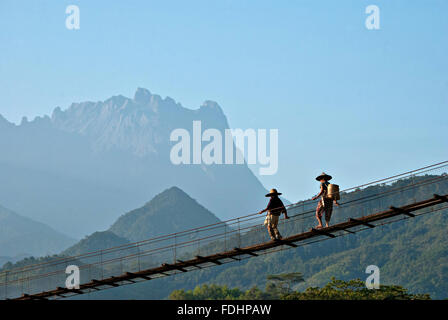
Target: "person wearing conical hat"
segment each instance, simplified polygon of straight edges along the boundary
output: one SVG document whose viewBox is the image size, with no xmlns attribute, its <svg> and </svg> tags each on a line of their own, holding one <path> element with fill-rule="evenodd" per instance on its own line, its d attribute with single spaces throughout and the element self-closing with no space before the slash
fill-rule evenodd
<svg viewBox="0 0 448 320">
<path fill-rule="evenodd" d="M 318 221 L 318 226 L 315 227 L 318 229 L 323 227 L 322 222 L 322 216 L 325 211 L 325 217 L 326 227 L 330 226 L 329 225 L 333 209 L 333 204 L 333 200 L 327 197 L 328 193 L 328 189 L 329 181 L 333 178 L 324 172 L 315 179 L 320 182 L 320 193 L 311 199 L 315 200 L 321 197 L 320 201 L 318 203 L 316 210 L 316 217 Z M 335 199 L 334 204 L 339 205 Z"/>
<path fill-rule="evenodd" d="M 268 230 L 270 236 L 272 241 L 277 241 L 283 239 L 279 232 L 278 227 L 279 218 L 282 212 L 284 213 L 285 219 L 289 219 L 286 208 L 285 207 L 279 196 L 282 193 L 278 193 L 276 189 L 271 189 L 269 193 L 264 196 L 271 198 L 267 206 L 264 210 L 260 211 L 259 214 L 266 212 L 268 212 L 264 223 Z"/>
</svg>

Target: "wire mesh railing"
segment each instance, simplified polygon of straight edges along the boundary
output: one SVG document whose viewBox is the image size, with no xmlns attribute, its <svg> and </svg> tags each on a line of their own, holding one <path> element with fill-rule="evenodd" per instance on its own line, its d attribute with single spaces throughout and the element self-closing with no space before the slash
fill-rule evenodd
<svg viewBox="0 0 448 320">
<path fill-rule="evenodd" d="M 241 248 L 265 242 L 269 239 L 263 223 L 265 215 L 250 214 L 245 216 L 210 225 L 119 246 L 68 257 L 50 257 L 45 261 L 20 268 L 5 270 L 0 273 L 0 295 L 5 299 L 52 290 L 58 287 L 64 287 L 67 278 L 66 269 L 69 265 L 77 265 L 80 271 L 81 283 L 108 278 L 126 273 L 132 273 L 157 267 L 165 263 L 171 263 L 219 252 L 225 252 L 236 247 Z M 370 213 L 388 209 L 390 205 L 398 206 L 406 204 L 411 200 L 415 202 L 423 200 L 433 193 L 448 193 L 448 177 L 445 172 L 448 165 L 447 161 L 352 188 L 343 190 L 341 206 L 334 208 L 332 223 L 344 221 L 351 217 L 360 217 Z M 289 219 L 280 221 L 279 228 L 283 236 L 298 234 L 307 231 L 315 225 L 315 209 L 317 201 L 306 200 L 288 206 Z"/>
</svg>

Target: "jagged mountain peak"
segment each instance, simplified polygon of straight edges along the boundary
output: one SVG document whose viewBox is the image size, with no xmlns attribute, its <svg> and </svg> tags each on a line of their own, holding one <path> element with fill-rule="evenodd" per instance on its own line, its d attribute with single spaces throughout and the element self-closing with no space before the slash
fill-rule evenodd
<svg viewBox="0 0 448 320">
<path fill-rule="evenodd" d="M 160 95 L 152 94 L 148 89 L 142 88 L 137 88 L 133 99 L 120 95 L 113 96 L 103 101 L 94 102 L 90 101 L 72 103 L 68 109 L 63 110 L 59 107 L 55 108 L 51 117 L 53 122 L 57 123 L 75 117 L 81 117 L 85 115 L 94 116 L 101 115 L 104 121 L 106 115 L 109 116 L 117 115 L 122 116 L 131 115 L 135 113 L 145 113 L 151 115 L 158 116 L 162 115 L 167 116 L 178 114 L 183 115 L 187 114 L 194 115 L 203 114 L 205 110 L 208 113 L 213 112 L 209 116 L 214 116 L 218 118 L 225 117 L 223 111 L 216 101 L 207 100 L 197 109 L 189 109 L 184 107 L 172 98 L 167 96 L 163 99 Z"/>
<path fill-rule="evenodd" d="M 210 100 L 207 100 L 203 102 L 203 103 L 200 107 L 200 111 L 203 112 L 218 114 L 219 115 L 225 117 L 222 109 L 218 103 L 214 101 Z"/>
<path fill-rule="evenodd" d="M 113 96 L 104 101 L 104 105 L 115 107 L 121 107 L 127 104 L 132 100 L 122 95 L 115 95 L 117 96 Z"/>
<path fill-rule="evenodd" d="M 160 95 L 156 94 L 152 94 L 148 89 L 138 87 L 135 93 L 133 101 L 137 104 L 142 105 L 146 105 L 153 106 L 159 104 L 170 105 L 174 105 L 178 107 L 183 108 L 183 107 L 172 98 L 168 96 L 163 99 Z"/>
<path fill-rule="evenodd" d="M 134 100 L 135 102 L 144 104 L 149 102 L 152 96 L 149 90 L 144 88 L 137 88 L 137 89 L 134 95 Z"/>
<path fill-rule="evenodd" d="M 118 95 L 102 101 L 89 101 L 73 103 L 67 108 L 56 107 L 51 116 L 33 120 L 20 127 L 0 119 L 0 143 L 2 150 L 0 157 L 0 175 L 3 182 L 0 186 L 0 202 L 17 210 L 28 216 L 34 217 L 67 233 L 78 237 L 106 227 L 120 214 L 145 203 L 148 199 L 169 186 L 176 185 L 221 218 L 228 218 L 251 211 L 266 204 L 258 195 L 267 193 L 265 189 L 246 165 L 200 165 L 175 165 L 171 160 L 171 153 L 176 142 L 170 139 L 172 132 L 180 128 L 188 131 L 193 140 L 193 121 L 201 121 L 203 131 L 209 128 L 221 130 L 228 128 L 227 120 L 218 104 L 209 100 L 197 109 L 185 108 L 171 98 L 159 98 L 147 89 L 137 89 L 137 99 Z M 81 226 L 74 231 L 66 221 L 77 223 Z M 232 202 L 222 195 L 233 192 Z M 88 219 L 91 223 L 84 223 Z"/>
<path fill-rule="evenodd" d="M 91 139 L 93 148 L 97 151 L 109 150 L 113 148 L 129 151 L 138 156 L 144 156 L 162 154 L 170 154 L 166 151 L 170 146 L 169 136 L 172 130 L 179 128 L 191 129 L 193 120 L 199 120 L 203 122 L 205 127 L 211 127 L 223 129 L 228 127 L 227 120 L 221 108 L 216 102 L 208 100 L 203 103 L 199 109 L 187 109 L 170 97 L 163 98 L 159 95 L 151 93 L 148 89 L 138 88 L 133 99 L 120 95 L 114 96 L 104 101 L 73 103 L 65 112 L 59 108 L 55 109 L 52 115 L 52 122 L 57 128 L 65 131 L 79 133 Z"/>
</svg>

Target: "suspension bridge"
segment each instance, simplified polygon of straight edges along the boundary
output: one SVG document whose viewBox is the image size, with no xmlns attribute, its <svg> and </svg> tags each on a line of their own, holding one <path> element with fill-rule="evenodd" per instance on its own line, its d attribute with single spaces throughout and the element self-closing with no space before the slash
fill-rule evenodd
<svg viewBox="0 0 448 320">
<path fill-rule="evenodd" d="M 448 176 L 445 172 L 448 166 L 448 160 L 439 163 L 350 188 L 342 191 L 343 201 L 333 214 L 335 223 L 329 227 L 320 229 L 313 228 L 316 201 L 307 200 L 286 206 L 291 219 L 282 221 L 279 227 L 284 237 L 281 241 L 266 241 L 267 234 L 263 224 L 264 216 L 252 214 L 214 224 L 111 248 L 90 252 L 75 256 L 50 258 L 47 261 L 0 272 L 0 293 L 6 299 L 28 300 L 59 299 L 98 291 L 212 267 L 323 241 L 356 234 L 362 231 L 440 211 L 447 212 L 448 206 Z M 65 286 L 66 277 L 65 268 L 71 264 L 80 267 L 81 282 L 78 289 L 70 289 Z"/>
</svg>

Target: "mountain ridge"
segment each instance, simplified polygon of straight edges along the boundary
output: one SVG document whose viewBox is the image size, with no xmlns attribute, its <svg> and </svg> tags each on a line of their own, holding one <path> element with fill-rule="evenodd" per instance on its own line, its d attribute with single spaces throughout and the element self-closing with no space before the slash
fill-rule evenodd
<svg viewBox="0 0 448 320">
<path fill-rule="evenodd" d="M 75 240 L 53 229 L 45 224 L 20 215 L 0 205 L 0 255 L 5 261 L 9 256 L 13 260 L 20 256 L 53 254 L 58 252 L 67 246 L 75 242 Z"/>
<path fill-rule="evenodd" d="M 223 220 L 246 214 L 265 206 L 265 188 L 245 163 L 240 165 L 174 165 L 170 159 L 170 152 L 174 143 L 169 139 L 173 129 L 183 128 L 191 132 L 193 121 L 201 121 L 203 130 L 210 128 L 221 130 L 228 128 L 228 121 L 219 104 L 208 99 L 196 109 L 187 109 L 170 97 L 162 98 L 140 87 L 135 93 L 134 99 L 119 95 L 102 101 L 73 103 L 68 109 L 55 108 L 51 116 L 37 117 L 31 121 L 24 120 L 19 126 L 0 121 L 0 179 L 5 182 L 0 188 L 0 202 L 25 216 L 38 220 L 73 237 L 81 238 L 98 230 L 105 230 L 121 213 L 132 210 L 167 188 L 176 185 Z M 227 200 L 231 196 L 232 202 Z"/>
<path fill-rule="evenodd" d="M 68 256 L 72 256 L 129 244 L 136 242 L 145 240 L 159 236 L 163 236 L 177 232 L 181 232 L 192 228 L 221 222 L 216 216 L 179 188 L 174 186 L 156 195 L 142 206 L 123 214 L 112 224 L 110 228 L 104 231 L 97 231 L 85 237 L 70 247 L 61 252 L 61 255 Z"/>
<path fill-rule="evenodd" d="M 106 230 L 107 231 L 98 231 L 82 239 L 77 243 L 61 252 L 61 255 L 68 256 L 75 256 L 90 252 L 92 252 L 114 247 L 125 245 L 131 243 L 127 239 L 120 237 L 114 233 L 110 231 Z"/>
<path fill-rule="evenodd" d="M 92 299 L 164 299 L 175 289 L 192 289 L 198 285 L 206 283 L 212 283 L 248 289 L 255 285 L 264 287 L 267 275 L 285 272 L 300 272 L 304 274 L 306 282 L 297 286 L 301 290 L 310 287 L 323 285 L 333 277 L 343 280 L 358 278 L 364 279 L 368 276 L 365 272 L 367 265 L 377 265 L 381 270 L 381 283 L 406 286 L 414 293 L 430 293 L 432 298 L 444 299 L 448 288 L 447 275 L 448 261 L 447 257 L 448 247 L 446 228 L 448 221 L 448 210 L 438 212 L 379 226 L 375 228 L 333 239 L 256 257 L 246 260 L 179 274 L 174 277 L 160 278 L 136 284 L 131 287 L 125 286 L 94 293 Z M 441 194 L 448 194 L 448 183 L 445 177 L 434 184 L 425 184 L 425 180 L 433 180 L 435 176 L 423 176 L 399 180 L 389 185 L 378 185 L 352 191 L 343 195 L 343 201 L 349 203 L 355 199 L 371 199 L 371 202 L 361 203 L 363 207 L 356 206 L 343 206 L 334 212 L 333 223 L 344 221 L 349 217 L 357 217 L 360 209 L 366 210 L 365 214 L 381 211 L 391 205 L 399 206 L 431 197 L 434 193 Z M 259 236 L 269 241 L 266 230 L 262 229 L 243 234 L 241 241 L 245 242 L 251 237 L 258 242 L 263 240 Z M 304 225 L 291 226 L 292 231 L 303 231 L 316 224 L 312 214 Z M 33 260 L 19 262 L 14 265 L 7 265 L 9 269 L 37 262 Z M 307 208 L 297 207 L 298 213 L 307 212 L 309 208 L 314 208 L 315 203 L 308 203 Z M 204 255 L 215 248 L 212 243 L 200 249 Z M 418 186 L 397 192 L 389 191 L 402 189 L 409 184 Z M 289 225 L 280 225 L 280 231 L 285 235 Z M 375 199 L 375 194 L 387 194 L 384 198 Z M 295 211 L 291 209 L 291 218 Z M 218 243 L 216 248 L 223 248 Z"/>
<path fill-rule="evenodd" d="M 183 231 L 205 225 L 219 223 L 220 221 L 214 214 L 204 207 L 178 187 L 173 186 L 156 195 L 156 196 L 141 207 L 133 210 L 122 215 L 117 220 L 108 230 L 122 237 L 134 242 L 143 240 L 158 236 L 170 234 Z"/>
</svg>

